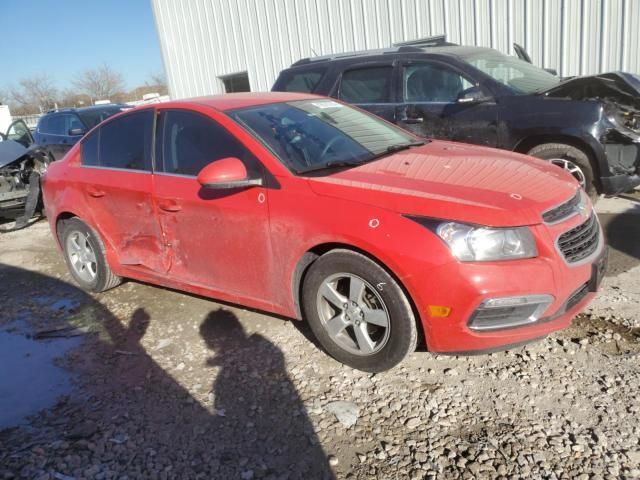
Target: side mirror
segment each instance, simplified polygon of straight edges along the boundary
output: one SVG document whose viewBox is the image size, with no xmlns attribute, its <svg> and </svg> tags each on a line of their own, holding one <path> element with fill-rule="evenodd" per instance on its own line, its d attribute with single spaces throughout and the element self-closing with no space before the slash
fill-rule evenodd
<svg viewBox="0 0 640 480">
<path fill-rule="evenodd" d="M 71 136 L 79 136 L 84 135 L 85 131 L 84 129 L 80 128 L 73 128 L 68 131 L 68 135 Z"/>
<path fill-rule="evenodd" d="M 491 97 L 487 96 L 479 86 L 474 86 L 460 92 L 460 93 L 457 99 L 457 103 L 479 103 L 489 101 L 491 100 Z"/>
<path fill-rule="evenodd" d="M 198 182 L 205 188 L 218 189 L 228 189 L 255 186 L 262 185 L 263 181 L 261 178 L 253 179 L 248 178 L 248 174 L 244 164 L 240 159 L 233 157 L 229 157 L 212 162 L 201 170 L 197 177 Z"/>
</svg>

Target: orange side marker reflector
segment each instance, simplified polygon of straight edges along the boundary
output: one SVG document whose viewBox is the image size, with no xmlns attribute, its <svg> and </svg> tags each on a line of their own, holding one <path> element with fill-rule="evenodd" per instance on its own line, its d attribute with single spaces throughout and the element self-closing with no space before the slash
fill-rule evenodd
<svg viewBox="0 0 640 480">
<path fill-rule="evenodd" d="M 448 317 L 451 311 L 451 307 L 430 305 L 429 308 L 430 313 L 432 317 Z"/>
</svg>

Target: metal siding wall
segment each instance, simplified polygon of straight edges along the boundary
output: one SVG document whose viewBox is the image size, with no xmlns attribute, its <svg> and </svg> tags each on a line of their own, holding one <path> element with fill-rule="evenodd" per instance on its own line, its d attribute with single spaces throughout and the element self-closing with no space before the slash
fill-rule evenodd
<svg viewBox="0 0 640 480">
<path fill-rule="evenodd" d="M 492 47 L 512 55 L 512 42 L 525 46 L 536 64 L 555 69 L 563 76 L 590 74 L 614 69 L 640 73 L 640 0 L 151 0 L 170 91 L 173 99 L 225 92 L 220 76 L 247 71 L 252 91 L 269 90 L 279 71 L 300 58 L 331 53 L 387 47 L 393 43 L 445 33 L 452 42 Z"/>
</svg>

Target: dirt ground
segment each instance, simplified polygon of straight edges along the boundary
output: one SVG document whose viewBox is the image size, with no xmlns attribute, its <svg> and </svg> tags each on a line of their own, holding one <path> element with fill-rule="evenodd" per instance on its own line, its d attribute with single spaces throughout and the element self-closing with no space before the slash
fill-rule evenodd
<svg viewBox="0 0 640 480">
<path fill-rule="evenodd" d="M 365 374 L 340 365 L 317 348 L 304 324 L 133 281 L 100 295 L 88 295 L 75 287 L 43 220 L 20 232 L 0 233 L 0 479 L 128 479 L 219 478 L 223 479 L 422 478 L 640 478 L 640 194 L 622 199 L 604 199 L 597 205 L 612 248 L 610 268 L 601 293 L 586 313 L 576 318 L 572 327 L 531 345 L 503 353 L 467 357 L 445 356 L 418 351 L 399 367 L 385 374 Z"/>
</svg>

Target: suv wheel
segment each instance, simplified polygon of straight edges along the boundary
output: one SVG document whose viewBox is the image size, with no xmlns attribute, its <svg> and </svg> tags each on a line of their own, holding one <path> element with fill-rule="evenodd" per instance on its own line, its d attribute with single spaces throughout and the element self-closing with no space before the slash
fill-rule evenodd
<svg viewBox="0 0 640 480">
<path fill-rule="evenodd" d="M 598 191 L 593 170 L 588 155 L 581 150 L 570 145 L 557 143 L 540 144 L 529 151 L 528 155 L 545 160 L 565 170 L 575 178 L 586 192 L 594 203 L 598 200 Z"/>
<path fill-rule="evenodd" d="M 380 372 L 390 369 L 402 361 L 407 355 L 415 350 L 417 339 L 416 321 L 408 300 L 397 282 L 380 266 L 365 256 L 348 250 L 334 250 L 322 256 L 311 265 L 304 281 L 302 293 L 302 304 L 304 313 L 316 337 L 325 350 L 338 361 L 357 369 L 369 372 Z"/>
<path fill-rule="evenodd" d="M 104 245 L 96 232 L 90 227 L 78 218 L 72 218 L 67 220 L 63 220 L 58 230 L 60 240 L 64 253 L 65 260 L 72 275 L 82 289 L 93 292 L 101 292 L 113 288 L 121 283 L 121 278 L 113 274 L 106 260 Z"/>
</svg>

